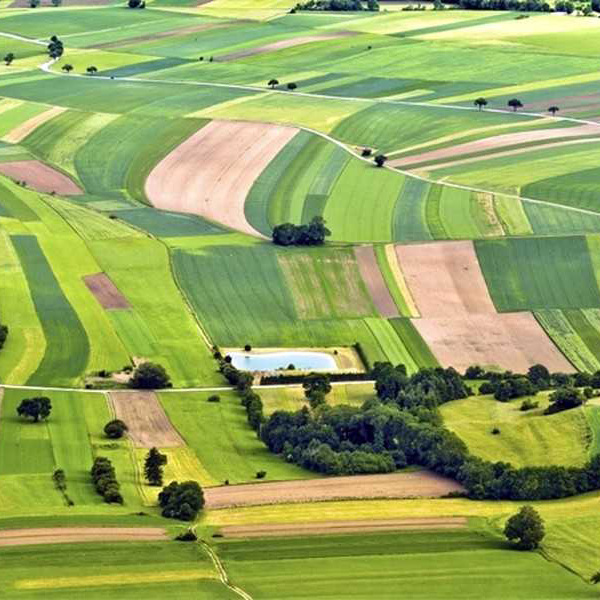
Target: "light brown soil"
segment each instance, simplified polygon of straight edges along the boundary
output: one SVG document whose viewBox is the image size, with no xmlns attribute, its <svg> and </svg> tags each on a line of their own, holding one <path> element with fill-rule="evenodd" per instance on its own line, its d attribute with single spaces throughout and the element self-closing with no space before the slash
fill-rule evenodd
<svg viewBox="0 0 600 600">
<path fill-rule="evenodd" d="M 289 39 L 277 41 L 263 46 L 248 49 L 232 53 L 214 58 L 219 62 L 225 62 L 262 54 L 273 52 L 287 48 L 293 47 L 310 43 L 334 39 L 356 34 L 353 32 L 335 32 L 337 33 L 319 35 L 301 36 Z"/>
<path fill-rule="evenodd" d="M 95 297 L 103 308 L 108 309 L 125 309 L 131 307 L 128 301 L 122 294 L 109 277 L 104 273 L 97 273 L 99 274 L 89 275 L 84 277 L 84 281 L 89 290 Z"/>
<path fill-rule="evenodd" d="M 443 517 L 435 518 L 415 518 L 364 520 L 328 521 L 308 523 L 278 524 L 246 525 L 234 525 L 222 527 L 219 531 L 226 538 L 250 538 L 271 537 L 342 534 L 347 533 L 362 533 L 366 532 L 439 529 L 462 529 L 467 527 L 467 519 L 463 517 Z"/>
<path fill-rule="evenodd" d="M 79 195 L 83 193 L 81 189 L 67 176 L 36 160 L 28 160 L 24 161 L 6 162 L 0 164 L 0 173 L 7 176 L 16 181 L 24 181 L 28 187 L 40 192 L 47 193 L 54 193 L 65 196 L 72 195 Z"/>
<path fill-rule="evenodd" d="M 229 21 L 222 23 L 205 23 L 187 27 L 132 37 L 121 40 L 91 45 L 90 48 L 101 49 L 117 48 L 141 43 L 149 41 L 154 41 L 158 39 L 190 34 L 208 30 L 218 29 L 231 26 L 233 22 Z"/>
<path fill-rule="evenodd" d="M 444 366 L 451 366 L 460 371 L 474 364 L 490 367 L 494 366 L 520 373 L 526 372 L 528 368 L 535 364 L 544 364 L 553 372 L 569 372 L 574 369 L 554 345 L 531 313 L 516 313 L 490 314 L 477 314 L 452 317 L 412 319 L 413 323 L 440 363 Z"/>
<path fill-rule="evenodd" d="M 457 158 L 463 155 L 471 154 L 530 142 L 600 134 L 599 126 L 586 124 L 574 127 L 566 128 L 542 129 L 499 135 L 418 154 L 389 161 L 389 166 L 398 167 L 404 167 L 408 165 L 449 158 Z"/>
<path fill-rule="evenodd" d="M 148 198 L 154 206 L 166 210 L 197 214 L 248 234 L 263 237 L 246 220 L 244 212 L 245 199 L 254 181 L 277 154 L 299 131 L 295 128 L 259 123 L 242 122 L 212 121 L 189 138 L 162 160 L 151 172 L 146 182 L 145 188 Z"/>
<path fill-rule="evenodd" d="M 538 150 L 562 147 L 580 144 L 596 144 L 600 142 L 600 137 L 588 137 L 537 145 L 524 148 L 515 149 L 489 154 L 475 156 L 447 162 L 437 163 L 433 165 L 417 166 L 413 172 L 428 172 L 460 165 L 470 164 L 482 161 L 505 157 L 531 153 Z M 600 126 L 597 131 L 600 133 Z"/>
<path fill-rule="evenodd" d="M 399 312 L 386 284 L 381 272 L 372 246 L 360 246 L 355 248 L 355 253 L 360 273 L 366 285 L 370 295 L 380 315 L 387 318 L 399 316 Z"/>
<path fill-rule="evenodd" d="M 146 391 L 132 391 L 128 392 L 111 392 L 109 396 L 117 418 L 125 422 L 128 427 L 128 434 L 136 447 L 149 448 L 154 447 L 170 447 L 185 446 L 184 441 L 169 420 L 155 393 Z"/>
<path fill-rule="evenodd" d="M 311 480 L 250 484 L 209 488 L 205 490 L 206 506 L 211 509 L 258 505 L 296 503 L 353 499 L 441 497 L 451 492 L 464 491 L 457 482 L 426 471 L 419 472 L 339 477 L 331 477 Z"/>
<path fill-rule="evenodd" d="M 474 314 L 495 314 L 495 309 L 482 274 L 474 248 L 471 241 L 460 241 L 456 242 L 442 242 L 396 246 L 396 253 L 412 296 L 422 317 L 450 317 L 454 318 Z"/>
<path fill-rule="evenodd" d="M 12 130 L 3 137 L 3 140 L 10 143 L 18 144 L 40 126 L 66 110 L 64 107 L 54 107 L 46 111 L 29 119 Z"/>
<path fill-rule="evenodd" d="M 0 547 L 7 546 L 72 543 L 93 542 L 136 541 L 155 541 L 168 540 L 169 538 L 165 529 L 152 527 L 134 528 L 94 527 L 58 527 L 56 528 L 43 528 L 0 530 Z"/>
</svg>

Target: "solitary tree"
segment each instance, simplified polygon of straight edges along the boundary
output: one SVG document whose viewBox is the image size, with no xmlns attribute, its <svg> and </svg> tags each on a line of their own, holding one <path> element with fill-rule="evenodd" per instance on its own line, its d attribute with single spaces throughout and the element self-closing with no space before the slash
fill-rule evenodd
<svg viewBox="0 0 600 600">
<path fill-rule="evenodd" d="M 516 98 L 512 98 L 514 99 L 510 99 L 507 103 L 508 106 L 512 108 L 515 113 L 519 109 L 517 108 L 522 108 L 523 106 L 522 102 L 518 99 Z"/>
<path fill-rule="evenodd" d="M 63 55 L 64 51 L 64 47 L 62 42 L 55 34 L 50 38 L 50 42 L 47 47 L 48 52 L 49 56 L 53 59 L 58 59 Z"/>
<path fill-rule="evenodd" d="M 280 84 L 278 80 L 273 78 L 274 79 L 269 80 L 268 85 L 272 89 L 276 88 L 274 87 Z"/>
<path fill-rule="evenodd" d="M 93 75 L 98 72 L 98 69 L 94 66 L 93 65 L 88 67 L 87 68 L 86 70 L 89 75 Z"/>
<path fill-rule="evenodd" d="M 287 84 L 287 89 L 292 91 L 296 89 L 297 88 L 297 84 L 293 82 L 291 82 Z"/>
<path fill-rule="evenodd" d="M 593 574 L 590 580 L 590 581 L 592 584 L 596 584 L 600 583 L 600 571 L 597 571 L 597 572 Z"/>
<path fill-rule="evenodd" d="M 38 422 L 41 419 L 47 419 L 51 412 L 52 408 L 51 402 L 48 397 L 36 397 L 29 399 L 23 399 L 17 409 L 17 414 L 21 417 L 32 418 L 34 422 Z"/>
<path fill-rule="evenodd" d="M 374 161 L 377 167 L 383 167 L 386 161 L 387 161 L 387 157 L 383 154 L 379 154 L 375 156 Z"/>
<path fill-rule="evenodd" d="M 122 438 L 125 433 L 128 429 L 127 425 L 123 421 L 119 419 L 115 419 L 110 421 L 106 424 L 104 428 L 104 432 L 107 437 L 111 439 L 118 439 Z"/>
<path fill-rule="evenodd" d="M 479 97 L 474 101 L 474 105 L 477 106 L 480 111 L 486 106 L 487 106 L 488 102 L 485 98 L 481 97 Z"/>
<path fill-rule="evenodd" d="M 167 456 L 160 453 L 156 447 L 152 447 L 149 451 L 145 459 L 144 472 L 149 485 L 154 486 L 161 486 L 163 483 L 163 467 L 167 462 Z"/>
<path fill-rule="evenodd" d="M 517 548 L 524 550 L 532 550 L 538 547 L 545 535 L 544 523 L 538 512 L 530 506 L 523 506 L 519 512 L 509 518 L 504 529 L 504 535 L 510 540 L 516 543 Z"/>
<path fill-rule="evenodd" d="M 10 66 L 10 64 L 14 61 L 15 57 L 14 53 L 10 52 L 4 56 L 4 59 L 3 59 L 6 65 L 6 66 Z"/>
<path fill-rule="evenodd" d="M 173 481 L 159 493 L 158 498 L 159 504 L 162 509 L 162 516 L 168 518 L 172 518 L 191 521 L 196 517 L 199 511 L 203 508 L 205 503 L 203 491 L 198 482 L 190 481 L 180 483 Z"/>
<path fill-rule="evenodd" d="M 37 8 L 40 4 L 41 0 L 29 0 L 29 4 L 30 8 Z"/>
<path fill-rule="evenodd" d="M 137 389 L 160 389 L 170 387 L 172 386 L 169 376 L 163 366 L 159 364 L 148 362 L 144 362 L 137 367 L 134 372 L 130 381 L 130 386 Z"/>
<path fill-rule="evenodd" d="M 54 7 L 58 7 L 61 6 L 62 2 L 62 0 L 52 0 L 52 4 Z"/>
<path fill-rule="evenodd" d="M 548 112 L 549 112 L 553 115 L 551 116 L 555 116 L 558 111 L 560 110 L 558 106 L 552 106 L 548 108 Z"/>
<path fill-rule="evenodd" d="M 61 70 L 67 73 L 69 73 L 73 70 L 73 66 L 70 64 L 66 64 L 61 67 Z"/>
</svg>

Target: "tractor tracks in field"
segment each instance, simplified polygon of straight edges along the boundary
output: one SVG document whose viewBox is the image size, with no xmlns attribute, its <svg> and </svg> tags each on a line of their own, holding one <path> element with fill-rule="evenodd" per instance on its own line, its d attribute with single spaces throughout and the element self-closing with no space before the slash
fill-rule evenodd
<svg viewBox="0 0 600 600">
<path fill-rule="evenodd" d="M 252 596 L 231 582 L 223 564 L 215 551 L 210 546 L 207 542 L 200 540 L 199 542 L 210 558 L 219 576 L 220 581 L 229 589 L 245 600 L 253 600 Z"/>
</svg>

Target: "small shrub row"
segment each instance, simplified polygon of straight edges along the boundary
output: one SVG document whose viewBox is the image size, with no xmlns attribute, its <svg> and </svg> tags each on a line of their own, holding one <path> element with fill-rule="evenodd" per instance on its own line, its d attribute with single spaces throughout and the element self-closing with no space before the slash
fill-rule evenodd
<svg viewBox="0 0 600 600">
<path fill-rule="evenodd" d="M 120 492 L 120 486 L 116 478 L 115 470 L 110 459 L 103 457 L 97 457 L 94 461 L 91 471 L 92 480 L 98 494 L 102 496 L 107 503 L 114 503 L 123 504 L 124 500 Z"/>
</svg>

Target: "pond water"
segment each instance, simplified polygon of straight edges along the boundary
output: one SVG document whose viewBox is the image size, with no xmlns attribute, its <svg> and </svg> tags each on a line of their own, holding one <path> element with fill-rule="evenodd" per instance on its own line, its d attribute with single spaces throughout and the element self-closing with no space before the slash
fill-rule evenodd
<svg viewBox="0 0 600 600">
<path fill-rule="evenodd" d="M 288 365 L 293 365 L 296 370 L 337 370 L 337 366 L 334 358 L 329 354 L 321 352 L 280 351 L 282 352 L 260 353 L 232 352 L 230 354 L 233 366 L 241 370 L 254 371 L 273 371 L 279 369 L 287 369 Z"/>
</svg>

